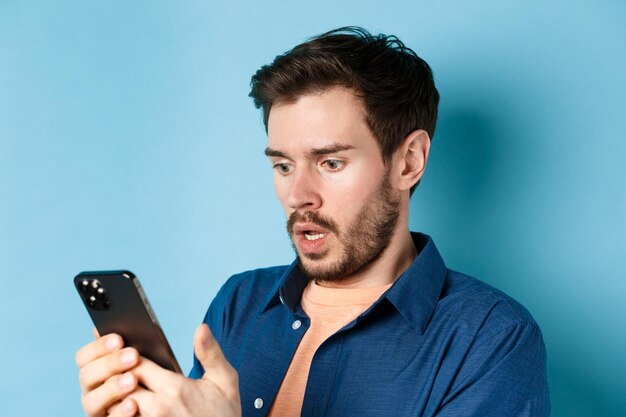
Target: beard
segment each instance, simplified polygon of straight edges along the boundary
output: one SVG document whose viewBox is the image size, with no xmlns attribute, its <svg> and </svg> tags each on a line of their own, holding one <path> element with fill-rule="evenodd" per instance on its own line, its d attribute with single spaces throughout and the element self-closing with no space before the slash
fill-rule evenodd
<svg viewBox="0 0 626 417">
<path fill-rule="evenodd" d="M 309 280 L 313 280 L 317 282 L 341 282 L 365 270 L 381 257 L 382 253 L 389 245 L 398 222 L 400 207 L 400 197 L 393 195 L 387 172 L 384 177 L 379 188 L 373 197 L 363 207 L 348 226 L 342 231 L 332 219 L 311 211 L 303 212 L 294 211 L 290 216 L 287 223 L 287 230 L 294 249 L 300 261 L 300 268 Z M 334 234 L 340 245 L 340 253 L 337 260 L 328 264 L 320 262 L 329 255 L 329 251 L 302 255 L 298 253 L 293 236 L 293 226 L 300 222 L 312 223 Z"/>
</svg>

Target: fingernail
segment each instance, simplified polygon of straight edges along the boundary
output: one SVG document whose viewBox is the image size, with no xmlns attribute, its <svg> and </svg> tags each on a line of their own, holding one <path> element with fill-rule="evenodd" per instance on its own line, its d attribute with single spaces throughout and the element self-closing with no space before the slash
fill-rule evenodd
<svg viewBox="0 0 626 417">
<path fill-rule="evenodd" d="M 118 382 L 119 387 L 125 389 L 126 389 L 130 388 L 133 384 L 133 378 L 131 374 L 125 374 L 120 377 L 120 378 Z"/>
<path fill-rule="evenodd" d="M 132 401 L 130 400 L 124 400 L 122 404 L 121 405 L 123 411 L 127 414 L 129 414 L 134 411 L 134 405 Z"/>
<path fill-rule="evenodd" d="M 108 350 L 113 351 L 121 347 L 120 341 L 118 337 L 112 336 L 110 338 L 109 336 L 105 342 L 105 345 Z"/>
<path fill-rule="evenodd" d="M 120 361 L 124 364 L 128 365 L 133 363 L 136 359 L 136 354 L 134 350 L 126 350 L 121 353 L 120 357 Z"/>
</svg>

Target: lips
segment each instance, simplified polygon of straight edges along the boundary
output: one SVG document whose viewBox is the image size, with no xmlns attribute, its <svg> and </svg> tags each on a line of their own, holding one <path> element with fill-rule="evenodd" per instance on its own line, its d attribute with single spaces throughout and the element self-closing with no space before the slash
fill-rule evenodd
<svg viewBox="0 0 626 417">
<path fill-rule="evenodd" d="M 327 240 L 329 238 L 330 232 L 310 223 L 298 223 L 292 227 L 293 240 L 299 251 L 302 255 L 312 254 L 318 254 L 325 249 Z"/>
<path fill-rule="evenodd" d="M 299 223 L 294 225 L 291 232 L 295 235 L 300 235 L 304 234 L 313 235 L 324 234 L 329 233 L 322 228 L 311 223 Z"/>
</svg>

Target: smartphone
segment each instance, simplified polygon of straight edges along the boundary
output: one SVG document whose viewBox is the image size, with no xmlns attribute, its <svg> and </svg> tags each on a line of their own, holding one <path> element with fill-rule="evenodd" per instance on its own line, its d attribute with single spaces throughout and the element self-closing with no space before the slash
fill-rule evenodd
<svg viewBox="0 0 626 417">
<path fill-rule="evenodd" d="M 180 367 L 144 292 L 137 277 L 131 272 L 124 270 L 117 271 L 90 271 L 82 272 L 74 278 L 74 284 L 98 332 L 102 336 L 111 333 L 117 333 L 123 338 L 125 346 L 135 347 L 141 355 L 149 359 L 166 369 L 176 372 L 181 373 Z"/>
</svg>

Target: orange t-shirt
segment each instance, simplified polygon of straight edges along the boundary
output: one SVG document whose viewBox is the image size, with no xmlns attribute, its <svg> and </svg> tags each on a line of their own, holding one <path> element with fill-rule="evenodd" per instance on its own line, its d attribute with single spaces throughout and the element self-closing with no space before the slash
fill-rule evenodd
<svg viewBox="0 0 626 417">
<path fill-rule="evenodd" d="M 301 415 L 301 409 L 312 359 L 317 349 L 326 339 L 352 321 L 371 306 L 391 285 L 369 288 L 332 288 L 320 286 L 313 281 L 305 289 L 302 296 L 301 303 L 303 309 L 310 319 L 310 326 L 299 344 L 273 403 L 268 417 L 296 417 Z"/>
</svg>

